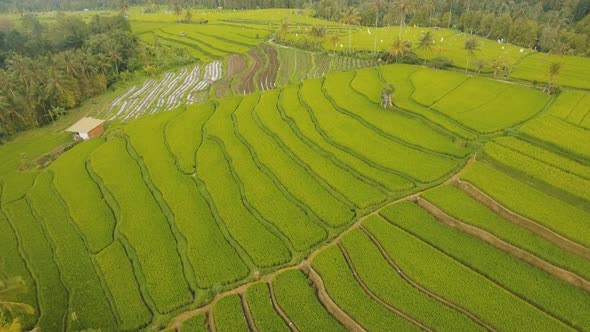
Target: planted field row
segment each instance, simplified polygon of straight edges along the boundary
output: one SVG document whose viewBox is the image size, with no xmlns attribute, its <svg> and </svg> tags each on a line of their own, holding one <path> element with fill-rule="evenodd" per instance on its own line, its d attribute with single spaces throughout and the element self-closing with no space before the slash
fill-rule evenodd
<svg viewBox="0 0 590 332">
<path fill-rule="evenodd" d="M 590 140 L 590 131 L 576 126 L 553 116 L 548 115 L 544 115 L 533 121 L 528 122 L 521 128 L 520 133 L 524 135 L 527 139 L 529 138 L 542 143 L 559 152 L 566 155 L 571 158 L 590 161 L 590 145 L 586 143 Z M 567 132 L 567 136 L 562 134 Z"/>
<path fill-rule="evenodd" d="M 590 262 L 581 257 L 562 248 L 557 244 L 544 239 L 537 234 L 498 215 L 462 191 L 452 186 L 444 186 L 426 192 L 422 195 L 426 200 L 458 220 L 487 232 L 554 265 L 573 272 L 588 280 L 590 279 Z"/>
<path fill-rule="evenodd" d="M 583 209 L 578 208 L 527 184 L 508 175 L 483 162 L 477 162 L 472 165 L 460 177 L 472 184 L 501 204 L 511 210 L 534 221 L 560 235 L 586 247 L 590 247 L 590 235 L 587 225 L 590 218 L 590 213 Z"/>
<path fill-rule="evenodd" d="M 441 81 L 450 73 L 443 73 L 432 70 L 425 70 L 412 75 L 416 89 L 413 96 L 415 100 L 433 109 L 482 134 L 495 132 L 521 123 L 532 117 L 543 109 L 550 99 L 549 97 L 539 91 L 518 85 L 511 85 L 492 80 L 480 78 L 470 78 L 466 80 L 462 74 L 458 76 L 454 73 L 456 81 L 452 84 L 440 84 L 446 89 L 438 89 L 428 88 L 428 82 L 436 82 L 440 80 L 433 80 L 432 75 L 440 76 Z M 421 97 L 419 93 L 432 95 L 430 97 Z M 433 91 L 439 92 L 433 95 Z"/>
<path fill-rule="evenodd" d="M 133 86 L 124 92 L 111 103 L 109 107 L 95 114 L 96 117 L 119 121 L 125 121 L 157 112 L 170 110 L 179 107 L 182 103 L 192 104 L 199 101 L 199 93 L 209 88 L 212 83 L 220 79 L 222 74 L 221 62 L 215 61 L 206 65 L 203 71 L 200 66 L 196 66 L 191 69 L 183 69 L 177 73 L 166 73 L 160 80 L 154 79 L 148 80 L 141 86 Z"/>
<path fill-rule="evenodd" d="M 572 174 L 552 165 L 546 163 L 527 156 L 521 153 L 492 142 L 487 144 L 482 152 L 494 162 L 500 164 L 500 166 L 525 178 L 530 181 L 536 181 L 540 182 L 542 186 L 552 187 L 558 190 L 562 193 L 571 195 L 584 201 L 586 205 L 590 204 L 590 180 Z"/>
<path fill-rule="evenodd" d="M 587 293 L 569 284 L 554 278 L 540 270 L 471 236 L 443 225 L 415 204 L 407 202 L 388 207 L 380 213 L 390 222 L 388 224 L 376 218 L 365 223 L 366 227 L 379 241 L 386 251 L 404 271 L 423 286 L 474 313 L 488 324 L 496 328 L 527 329 L 536 325 L 535 329 L 548 330 L 578 329 L 588 325 L 584 307 L 588 305 Z"/>
<path fill-rule="evenodd" d="M 590 130 L 590 93 L 578 90 L 565 90 L 559 96 L 556 101 L 552 106 L 550 113 L 551 114 L 572 124 L 583 127 Z"/>
</svg>

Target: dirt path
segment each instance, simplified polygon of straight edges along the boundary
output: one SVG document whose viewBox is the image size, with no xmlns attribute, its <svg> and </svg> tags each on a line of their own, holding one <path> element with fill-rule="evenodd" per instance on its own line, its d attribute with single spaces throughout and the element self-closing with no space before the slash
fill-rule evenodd
<svg viewBox="0 0 590 332">
<path fill-rule="evenodd" d="M 568 239 L 541 225 L 534 221 L 513 212 L 505 207 L 488 195 L 469 183 L 457 179 L 457 181 L 453 181 L 452 184 L 467 193 L 473 198 L 503 218 L 516 225 L 524 228 L 551 242 L 565 250 L 587 259 L 590 260 L 590 249 Z"/>
<path fill-rule="evenodd" d="M 309 274 L 308 275 L 309 278 L 313 283 L 317 290 L 317 294 L 320 301 L 329 313 L 343 325 L 347 330 L 352 331 L 367 331 L 362 327 L 355 321 L 345 312 L 331 299 L 326 290 L 323 281 L 320 276 L 311 266 L 307 266 Z"/>
<path fill-rule="evenodd" d="M 473 226 L 464 223 L 448 215 L 443 211 L 431 203 L 424 199 L 419 199 L 418 204 L 432 215 L 438 220 L 444 224 L 450 227 L 473 236 L 508 254 L 521 260 L 537 268 L 542 270 L 555 277 L 585 291 L 590 292 L 590 282 L 574 273 L 556 266 L 528 252 L 510 244 L 500 239 L 488 232 Z"/>
<path fill-rule="evenodd" d="M 241 302 L 243 311 L 248 325 L 251 331 L 255 332 L 259 332 L 256 326 L 249 307 L 248 302 L 247 302 L 245 293 L 239 294 Z"/>
</svg>

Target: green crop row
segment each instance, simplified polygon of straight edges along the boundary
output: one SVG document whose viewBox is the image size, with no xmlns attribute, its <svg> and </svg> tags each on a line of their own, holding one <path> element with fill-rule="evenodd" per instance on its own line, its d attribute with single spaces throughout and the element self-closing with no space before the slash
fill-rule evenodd
<svg viewBox="0 0 590 332">
<path fill-rule="evenodd" d="M 542 110 L 548 103 L 551 97 L 537 90 L 518 85 L 514 85 L 492 101 L 474 110 L 457 115 L 456 120 L 482 133 L 492 133 L 521 123 L 531 118 Z M 465 96 L 453 96 L 453 98 L 465 98 Z M 471 96 L 471 98 L 477 98 L 477 96 Z"/>
<path fill-rule="evenodd" d="M 299 50 L 292 48 L 286 48 L 280 47 L 276 50 L 278 51 L 280 67 L 279 72 L 279 79 L 280 85 L 284 85 L 298 83 L 305 79 L 309 78 L 311 71 L 313 59 L 312 58 L 312 54 L 308 52 Z"/>
<path fill-rule="evenodd" d="M 24 255 L 25 260 L 34 280 L 38 301 L 37 314 L 39 318 L 37 324 L 41 329 L 49 331 L 60 331 L 64 329 L 64 319 L 68 312 L 68 293 L 62 282 L 60 272 L 54 260 L 53 250 L 48 238 L 40 223 L 34 216 L 26 199 L 22 199 L 3 206 L 7 217 L 15 231 Z"/>
<path fill-rule="evenodd" d="M 284 311 L 285 315 L 289 318 L 299 331 L 305 332 L 318 331 L 343 331 L 345 330 L 335 318 L 331 316 L 319 301 L 314 288 L 311 287 L 310 282 L 300 270 L 289 270 L 278 275 L 272 282 L 272 288 L 279 307 Z"/>
<path fill-rule="evenodd" d="M 271 267 L 288 262 L 291 258 L 291 253 L 284 243 L 278 237 L 263 226 L 259 220 L 244 206 L 239 189 L 232 176 L 229 164 L 219 146 L 212 139 L 206 139 L 198 153 L 198 175 L 205 183 L 208 191 L 212 197 L 218 213 L 231 235 L 248 254 L 258 267 Z"/>
<path fill-rule="evenodd" d="M 414 331 L 420 330 L 416 326 L 402 317 L 384 307 L 369 296 L 358 283 L 347 265 L 346 259 L 337 246 L 332 246 L 323 251 L 315 257 L 312 263 L 313 267 L 318 271 L 324 282 L 327 292 L 337 305 L 345 311 L 357 322 L 362 326 L 369 331 L 389 331 L 393 330 Z"/>
<path fill-rule="evenodd" d="M 481 133 L 491 133 L 520 123 L 530 118 L 540 111 L 551 98 L 537 90 L 518 85 L 511 85 L 481 78 L 472 78 L 462 85 L 448 93 L 441 101 L 433 105 L 434 109 Z M 421 90 L 423 82 L 419 82 L 419 86 Z M 430 74 L 428 78 L 432 76 L 433 71 L 429 70 Z"/>
<path fill-rule="evenodd" d="M 114 305 L 117 311 L 120 323 L 119 328 L 125 330 L 132 330 L 140 328 L 147 325 L 151 320 L 151 313 L 142 298 L 139 287 L 135 278 L 133 269 L 125 251 L 119 241 L 115 242 L 96 255 L 96 261 L 100 269 L 106 285 L 114 301 Z"/>
<path fill-rule="evenodd" d="M 96 253 L 113 241 L 113 232 L 115 225 L 114 216 L 103 198 L 99 188 L 89 176 L 86 167 L 86 161 L 91 152 L 104 142 L 100 140 L 93 140 L 78 145 L 62 155 L 50 166 L 55 175 L 54 182 L 55 188 L 64 201 L 67 208 L 73 220 L 79 228 L 87 242 L 90 252 Z"/>
<path fill-rule="evenodd" d="M 432 151 L 458 157 L 462 157 L 469 153 L 467 149 L 459 147 L 453 142 L 451 137 L 443 135 L 435 131 L 421 121 L 403 116 L 399 113 L 385 110 L 353 90 L 350 85 L 355 76 L 355 72 L 338 72 L 329 74 L 324 82 L 326 93 L 334 100 L 341 110 L 347 113 L 372 127 L 410 144 Z M 374 75 L 364 77 L 364 81 L 358 84 L 372 86 L 380 84 L 379 79 L 374 69 L 357 71 L 357 73 L 368 71 Z M 374 89 L 372 94 L 379 97 L 382 89 Z"/>
<path fill-rule="evenodd" d="M 499 238 L 533 254 L 557 266 L 560 266 L 578 274 L 586 279 L 590 279 L 590 262 L 559 247 L 554 244 L 523 228 L 513 224 L 499 216 L 476 201 L 465 193 L 451 186 L 442 186 L 424 193 L 423 197 L 444 211 L 451 216 L 461 221 L 489 232 Z"/>
<path fill-rule="evenodd" d="M 566 326 L 513 294 L 474 270 L 418 238 L 403 230 L 407 227 L 429 230 L 437 225 L 440 232 L 439 236 L 443 241 L 462 240 L 456 236 L 450 238 L 443 227 L 426 212 L 414 204 L 407 202 L 387 208 L 383 213 L 393 224 L 390 224 L 378 217 L 372 217 L 365 222 L 365 226 L 381 244 L 387 253 L 400 267 L 408 275 L 423 286 L 450 301 L 468 310 L 492 327 L 499 330 L 522 330 L 549 331 L 564 330 Z M 475 248 L 468 246 L 469 250 L 477 250 L 472 253 L 478 255 L 480 250 L 486 249 L 480 241 Z M 486 256 L 481 255 L 479 260 L 486 260 Z M 460 244 L 465 245 L 464 240 Z"/>
<path fill-rule="evenodd" d="M 586 179 L 590 179 L 590 166 L 583 164 L 560 155 L 538 146 L 514 137 L 502 137 L 494 140 L 494 142 L 516 152 L 527 156 L 536 160 L 560 169 L 564 171 L 583 178 Z"/>
<path fill-rule="evenodd" d="M 353 217 L 353 212 L 343 203 L 338 200 L 303 168 L 299 165 L 268 135 L 256 124 L 252 116 L 253 109 L 239 108 L 235 114 L 234 122 L 238 133 L 254 152 L 262 164 L 269 168 L 272 172 L 286 188 L 290 192 L 307 206 L 322 220 L 329 225 L 335 227 L 348 223 Z M 261 104 L 256 107 L 276 107 L 276 103 L 267 105 Z M 245 98 L 258 98 L 258 95 L 252 95 Z M 263 98 L 264 102 L 269 101 L 269 98 Z"/>
<path fill-rule="evenodd" d="M 108 329 L 113 329 L 116 325 L 114 317 L 93 265 L 90 255 L 82 239 L 69 221 L 68 214 L 61 203 L 52 186 L 52 174 L 48 172 L 43 172 L 37 178 L 33 187 L 28 194 L 32 210 L 40 223 L 42 223 L 54 251 L 54 257 L 62 275 L 62 280 L 69 294 L 69 305 L 68 326 L 75 329 L 95 328 Z"/>
<path fill-rule="evenodd" d="M 170 33 L 175 34 L 180 36 L 184 32 L 184 39 L 194 40 L 210 47 L 227 53 L 246 53 L 250 47 L 245 46 L 241 43 L 229 42 L 229 39 L 221 39 L 214 36 L 210 36 L 209 34 L 201 32 L 198 25 L 192 25 L 181 24 L 175 25 L 164 27 L 160 30 Z M 230 29 L 235 31 L 236 29 Z"/>
<path fill-rule="evenodd" d="M 201 143 L 202 137 L 201 132 L 202 128 L 206 122 L 211 116 L 215 110 L 215 106 L 212 102 L 207 104 L 188 107 L 187 111 L 184 112 L 169 122 L 165 130 L 165 138 L 169 148 L 177 161 L 180 169 L 187 174 L 191 174 L 195 172 L 196 152 Z"/>
<path fill-rule="evenodd" d="M 319 54 L 315 53 L 314 55 L 313 53 L 313 61 L 314 65 L 313 70 L 311 74 L 312 77 L 318 77 L 323 76 L 330 71 L 330 65 L 331 57 L 328 56 L 323 54 Z"/>
<path fill-rule="evenodd" d="M 369 237 L 357 228 L 343 237 L 341 241 L 359 278 L 381 299 L 390 305 L 413 317 L 427 326 L 437 331 L 468 331 L 481 330 L 482 328 L 466 316 L 442 303 L 435 300 L 427 294 L 415 288 L 400 277 L 399 273 L 388 264 L 377 247 L 373 244 Z"/>
<path fill-rule="evenodd" d="M 582 128 L 573 125 L 552 116 L 543 116 L 525 124 L 521 129 L 521 133 L 534 139 L 545 143 L 574 156 L 579 156 L 587 161 L 590 160 L 590 144 L 586 144 L 590 139 L 590 132 Z"/>
<path fill-rule="evenodd" d="M 363 95 L 372 102 L 376 104 L 381 104 L 381 92 L 383 92 L 385 85 L 380 79 L 378 69 L 372 68 L 368 68 L 370 69 L 357 70 L 355 75 L 350 83 L 350 85 L 354 90 Z"/>
<path fill-rule="evenodd" d="M 395 87 L 395 92 L 393 100 L 394 105 L 406 111 L 421 117 L 442 128 L 464 139 L 471 140 L 477 138 L 478 135 L 472 130 L 468 128 L 449 117 L 437 112 L 431 110 L 415 102 L 412 98 L 415 88 L 410 78 L 411 75 L 421 69 L 417 67 L 408 65 L 391 65 L 378 68 L 384 82 Z"/>
<path fill-rule="evenodd" d="M 243 331 L 247 332 L 250 331 L 243 309 L 241 299 L 239 295 L 228 295 L 216 302 L 213 308 L 213 316 L 216 331 L 225 332 L 238 332 Z"/>
<path fill-rule="evenodd" d="M 564 171 L 558 168 L 534 159 L 523 154 L 509 149 L 492 142 L 485 145 L 483 150 L 486 155 L 493 160 L 510 168 L 524 175 L 529 178 L 539 180 L 548 185 L 558 188 L 590 202 L 590 180 L 585 179 Z"/>
<path fill-rule="evenodd" d="M 181 36 L 180 33 L 171 33 L 161 29 L 155 32 L 159 37 L 166 40 L 184 45 L 188 47 L 193 48 L 200 51 L 206 55 L 212 58 L 224 57 L 224 56 L 228 55 L 228 52 L 218 49 L 212 46 L 205 43 L 192 38 L 184 37 Z"/>
<path fill-rule="evenodd" d="M 423 69 L 415 72 L 409 77 L 415 89 L 411 96 L 413 100 L 420 104 L 428 107 L 434 104 L 457 89 L 468 80 L 468 77 L 462 73 L 451 71 L 441 71 L 430 69 Z"/>
<path fill-rule="evenodd" d="M 304 102 L 313 110 L 314 116 L 322 129 L 329 136 L 340 144 L 353 151 L 360 154 L 379 165 L 390 167 L 423 182 L 431 182 L 443 177 L 458 165 L 457 161 L 433 155 L 416 150 L 390 140 L 364 126 L 354 119 L 335 110 L 333 106 L 323 94 L 320 80 L 309 80 L 302 85 L 301 94 Z"/>
<path fill-rule="evenodd" d="M 587 94 L 586 92 L 578 90 L 573 90 L 567 89 L 562 91 L 556 99 L 547 113 L 557 117 L 565 121 L 570 115 L 578 106 L 582 101 Z"/>
<path fill-rule="evenodd" d="M 247 303 L 254 322 L 258 330 L 263 331 L 289 331 L 290 329 L 275 310 L 271 298 L 269 286 L 267 283 L 257 283 L 248 287 L 246 294 Z"/>
<path fill-rule="evenodd" d="M 141 40 L 147 43 L 156 45 L 154 44 L 164 45 L 172 48 L 181 49 L 185 49 L 188 54 L 199 60 L 204 62 L 208 62 L 212 60 L 212 55 L 206 54 L 201 50 L 190 46 L 185 44 L 180 43 L 172 39 L 167 36 L 162 37 L 154 31 L 148 33 L 142 34 L 138 36 Z"/>
<path fill-rule="evenodd" d="M 207 133 L 221 140 L 234 170 L 238 176 L 244 191 L 243 195 L 248 201 L 264 218 L 277 226 L 289 239 L 296 251 L 303 251 L 326 238 L 327 233 L 311 219 L 301 207 L 297 206 L 291 197 L 281 191 L 268 175 L 264 173 L 256 163 L 246 146 L 239 141 L 234 132 L 231 115 L 235 109 L 235 103 L 229 101 L 221 104 L 207 125 Z M 238 107 L 251 110 L 255 106 L 256 98 L 244 98 Z"/>
<path fill-rule="evenodd" d="M 391 191 L 400 191 L 412 188 L 413 183 L 395 174 L 379 168 L 365 160 L 361 159 L 330 143 L 315 126 L 310 114 L 302 106 L 298 97 L 298 88 L 295 86 L 285 87 L 281 92 L 279 112 L 284 121 L 289 123 L 294 132 L 303 140 L 323 151 L 342 164 L 346 165 L 364 177 L 382 185 Z"/>
<path fill-rule="evenodd" d="M 469 167 L 461 178 L 468 181 L 506 207 L 517 213 L 527 217 L 564 236 L 585 246 L 590 246 L 590 230 L 587 225 L 590 218 L 590 213 L 575 207 L 545 193 L 529 186 L 503 173 L 484 163 L 478 162 Z"/>
<path fill-rule="evenodd" d="M 126 237 L 137 254 L 142 270 L 147 282 L 147 287 L 160 312 L 168 312 L 192 301 L 187 282 L 184 278 L 180 259 L 176 247 L 176 241 L 170 230 L 168 222 L 159 207 L 154 197 L 143 181 L 139 167 L 127 152 L 125 140 L 118 138 L 112 138 L 92 153 L 91 158 L 92 167 L 112 194 L 119 205 L 118 231 Z"/>
<path fill-rule="evenodd" d="M 546 74 L 551 63 L 556 61 L 562 63 L 560 74 L 556 84 L 585 89 L 590 89 L 590 83 L 587 78 L 590 76 L 590 60 L 584 57 L 570 56 L 563 56 L 551 55 L 543 53 L 535 53 L 524 58 L 510 75 L 515 78 L 541 82 L 547 82 L 550 77 Z"/>
<path fill-rule="evenodd" d="M 199 192 L 194 181 L 188 176 L 181 173 L 176 167 L 175 162 L 166 148 L 164 141 L 164 129 L 169 120 L 177 121 L 177 112 L 165 112 L 154 116 L 137 120 L 125 127 L 125 131 L 129 136 L 130 141 L 146 166 L 151 180 L 161 193 L 164 200 L 173 213 L 175 224 L 187 242 L 186 251 L 196 278 L 197 285 L 201 288 L 206 288 L 218 284 L 230 283 L 242 279 L 248 274 L 248 270 L 234 250 L 221 233 L 205 200 Z M 201 127 L 193 128 L 191 135 L 201 137 Z M 195 113 L 209 109 L 200 110 L 188 111 Z M 183 120 L 190 121 L 192 116 Z M 196 147 L 191 147 L 186 150 L 196 149 Z M 207 115 L 199 117 L 200 121 Z M 183 125 L 181 129 L 187 128 Z"/>
<path fill-rule="evenodd" d="M 482 242 L 476 238 L 444 225 L 437 221 L 424 210 L 411 203 L 406 203 L 386 209 L 384 213 L 392 223 L 412 234 L 425 243 L 477 272 L 503 289 L 504 296 L 500 302 L 495 302 L 492 297 L 483 297 L 487 304 L 493 304 L 497 313 L 508 311 L 521 317 L 520 321 L 530 328 L 536 326 L 534 330 L 561 330 L 567 327 L 580 329 L 589 326 L 590 316 L 586 315 L 590 308 L 590 303 L 586 292 L 570 284 L 554 278 L 543 271 L 535 268 L 527 263 Z M 503 311 L 498 309 L 506 301 Z M 519 323 L 512 321 L 515 329 Z M 462 284 L 458 279 L 457 284 Z M 480 285 L 482 289 L 486 286 Z"/>
<path fill-rule="evenodd" d="M 352 202 L 356 207 L 365 208 L 371 205 L 384 201 L 387 197 L 371 185 L 357 178 L 346 170 L 333 163 L 331 160 L 325 158 L 304 143 L 292 132 L 287 123 L 283 121 L 276 109 L 279 98 L 279 90 L 268 91 L 261 99 L 261 102 L 255 114 L 263 126 L 273 133 L 280 141 L 284 149 L 287 149 L 306 165 L 309 169 L 329 184 L 332 188 L 346 197 L 348 201 Z M 274 103 L 274 108 L 270 107 Z"/>
<path fill-rule="evenodd" d="M 35 180 L 39 173 L 38 171 L 23 171 L 13 170 L 13 171 L 3 175 L 1 179 L 3 189 L 2 194 L 2 204 L 7 204 L 13 201 L 23 198 L 26 194 L 28 190 L 32 187 Z"/>
<path fill-rule="evenodd" d="M 189 318 L 183 321 L 180 330 L 182 332 L 208 332 L 209 328 L 206 315 L 204 314 L 199 314 Z"/>
<path fill-rule="evenodd" d="M 22 246 L 7 218 L 0 207 L 0 252 L 9 254 L 3 254 L 0 260 L 0 274 L 1 278 L 16 277 L 22 278 L 27 288 L 27 293 L 17 295 L 15 300 L 21 303 L 25 303 L 35 308 L 38 306 L 37 297 L 38 291 L 34 280 L 28 268 L 28 264 L 24 259 L 22 255 Z M 32 329 L 39 316 L 39 312 L 37 309 L 33 315 L 22 315 L 21 321 L 23 329 L 28 330 Z"/>
<path fill-rule="evenodd" d="M 471 111 L 481 107 L 491 102 L 512 86 L 510 84 L 484 78 L 474 77 L 470 77 L 463 83 L 446 96 L 430 107 L 452 117 L 458 117 L 463 113 Z M 423 87 L 419 85 L 420 90 Z"/>
</svg>

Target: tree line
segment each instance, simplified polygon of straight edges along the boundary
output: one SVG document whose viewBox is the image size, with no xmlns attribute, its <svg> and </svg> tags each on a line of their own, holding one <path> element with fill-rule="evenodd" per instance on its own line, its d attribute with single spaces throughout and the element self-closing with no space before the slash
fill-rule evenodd
<svg viewBox="0 0 590 332">
<path fill-rule="evenodd" d="M 590 54 L 590 0 L 488 0 L 484 1 L 466 0 L 372 0 L 356 2 L 349 0 L 320 0 L 312 4 L 317 17 L 349 24 L 358 24 L 368 26 L 379 26 L 406 25 L 428 27 L 455 28 L 467 33 L 477 35 L 547 52 L 562 54 L 586 56 Z"/>
<path fill-rule="evenodd" d="M 69 109 L 78 105 L 85 99 L 103 93 L 109 85 L 118 80 L 123 72 L 139 67 L 138 42 L 131 32 L 131 28 L 127 20 L 120 16 L 95 16 L 87 23 L 78 17 L 60 14 L 53 23 L 45 24 L 32 14 L 24 14 L 17 25 L 0 31 L 0 141 L 5 137 L 15 132 L 39 126 L 54 121 Z"/>
</svg>

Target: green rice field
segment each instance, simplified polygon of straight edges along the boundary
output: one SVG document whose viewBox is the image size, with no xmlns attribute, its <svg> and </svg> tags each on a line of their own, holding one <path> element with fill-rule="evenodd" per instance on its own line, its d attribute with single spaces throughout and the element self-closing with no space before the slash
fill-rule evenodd
<svg viewBox="0 0 590 332">
<path fill-rule="evenodd" d="M 543 82 L 547 56 L 484 38 L 477 57 L 505 57 L 516 63 L 512 82 L 465 72 L 464 34 L 448 29 L 433 30 L 440 48 L 419 55 L 429 60 L 438 53 L 453 59 L 459 70 L 437 70 L 420 65 L 398 64 L 378 65 L 371 59 L 346 52 L 346 46 L 315 53 L 270 42 L 282 18 L 288 15 L 294 27 L 289 39 L 313 24 L 326 24 L 344 40 L 349 31 L 341 25 L 284 10 L 231 11 L 195 10 L 193 20 L 208 20 L 207 24 L 179 24 L 170 13 L 144 14 L 132 7 L 129 18 L 137 36 L 146 42 L 187 49 L 196 63 L 129 86 L 99 108 L 71 114 L 51 125 L 24 133 L 0 147 L 0 276 L 20 276 L 29 288 L 14 300 L 35 307 L 35 313 L 20 317 L 24 330 L 63 331 L 590 331 L 590 93 L 586 75 L 586 58 L 565 57 L 558 95 L 549 95 L 531 83 Z M 109 116 L 103 135 L 71 146 L 71 135 L 63 131 L 84 114 Z M 400 28 L 353 27 L 353 49 L 371 52 L 376 33 L 380 50 L 385 49 Z M 386 86 L 393 86 L 392 107 L 381 106 L 381 95 Z M 407 27 L 403 37 L 416 40 L 426 28 Z M 67 149 L 41 167 L 51 152 L 66 145 Z"/>
</svg>

